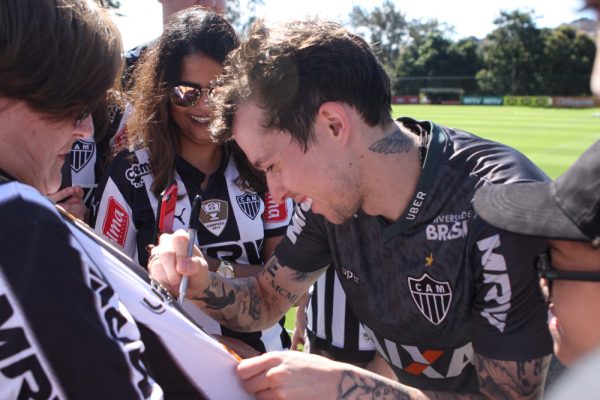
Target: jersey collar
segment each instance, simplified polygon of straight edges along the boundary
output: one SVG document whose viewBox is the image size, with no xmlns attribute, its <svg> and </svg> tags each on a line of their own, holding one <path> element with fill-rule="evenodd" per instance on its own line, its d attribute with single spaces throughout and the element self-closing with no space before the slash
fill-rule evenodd
<svg viewBox="0 0 600 400">
<path fill-rule="evenodd" d="M 425 129 L 428 124 L 429 143 L 423 165 L 423 169 L 415 192 L 407 208 L 398 220 L 384 229 L 383 232 L 384 237 L 388 240 L 408 229 L 417 219 L 418 215 L 428 202 L 431 188 L 437 173 L 441 158 L 448 138 L 442 129 L 431 121 L 418 123 Z M 414 123 L 414 120 L 401 118 L 399 122 L 410 122 Z"/>
</svg>

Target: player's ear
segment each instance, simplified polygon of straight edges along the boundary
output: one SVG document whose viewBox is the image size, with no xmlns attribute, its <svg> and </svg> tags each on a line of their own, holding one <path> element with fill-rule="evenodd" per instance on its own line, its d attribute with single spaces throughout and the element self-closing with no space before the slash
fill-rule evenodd
<svg viewBox="0 0 600 400">
<path fill-rule="evenodd" d="M 350 116 L 346 107 L 342 103 L 336 102 L 325 102 L 320 107 L 316 117 L 316 122 L 335 140 L 340 142 L 340 144 L 344 145 L 348 142 L 350 135 Z"/>
</svg>

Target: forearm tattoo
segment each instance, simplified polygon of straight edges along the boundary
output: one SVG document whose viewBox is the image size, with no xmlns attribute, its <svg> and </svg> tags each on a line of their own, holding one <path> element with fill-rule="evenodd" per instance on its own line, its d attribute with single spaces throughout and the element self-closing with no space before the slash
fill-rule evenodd
<svg viewBox="0 0 600 400">
<path fill-rule="evenodd" d="M 224 281 L 215 274 L 211 274 L 209 286 L 203 292 L 204 296 L 193 296 L 191 300 L 204 302 L 207 311 L 217 320 L 233 329 L 246 330 L 251 330 L 253 323 L 261 320 L 261 309 L 262 301 L 257 289 L 255 280 L 252 278 L 241 278 L 233 280 Z"/>
<path fill-rule="evenodd" d="M 202 292 L 207 296 L 203 297 L 193 297 L 193 300 L 198 300 L 204 302 L 208 309 L 219 310 L 231 305 L 235 303 L 235 294 L 233 290 L 226 291 L 224 282 L 218 279 L 214 276 L 212 276 L 210 285 Z"/>
<path fill-rule="evenodd" d="M 410 137 L 401 130 L 395 123 L 393 129 L 383 138 L 372 144 L 368 149 L 376 153 L 386 154 L 401 153 L 408 153 L 414 144 Z"/>
<path fill-rule="evenodd" d="M 502 361 L 490 359 L 475 353 L 474 362 L 479 376 L 481 393 L 490 398 L 525 399 L 537 399 L 542 397 L 543 389 L 546 375 L 550 361 L 550 356 L 544 357 L 522 362 L 510 361 Z"/>
<path fill-rule="evenodd" d="M 359 374 L 353 371 L 343 371 L 338 387 L 338 399 L 398 399 L 410 399 L 409 395 L 403 391 L 397 389 L 383 382 L 373 379 L 365 374 Z"/>
</svg>

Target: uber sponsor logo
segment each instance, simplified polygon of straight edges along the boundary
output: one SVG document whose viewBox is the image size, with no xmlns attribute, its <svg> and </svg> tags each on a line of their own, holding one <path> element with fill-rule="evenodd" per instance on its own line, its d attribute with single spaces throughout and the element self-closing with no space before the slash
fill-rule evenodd
<svg viewBox="0 0 600 400">
<path fill-rule="evenodd" d="M 134 164 L 129 168 L 125 171 L 125 176 L 135 188 L 141 188 L 143 185 L 142 177 L 151 173 L 150 165 L 148 162 L 142 163 Z"/>
<path fill-rule="evenodd" d="M 426 198 L 427 194 L 423 192 L 418 192 L 413 199 L 413 201 L 410 206 L 409 205 L 408 212 L 406 218 L 408 220 L 414 220 L 419 212 L 421 207 L 423 203 Z"/>
<path fill-rule="evenodd" d="M 260 197 L 257 194 L 245 193 L 244 194 L 236 197 L 236 201 L 240 208 L 250 219 L 254 220 L 258 214 L 260 209 L 261 201 Z"/>
<path fill-rule="evenodd" d="M 275 202 L 268 191 L 266 195 L 266 200 L 265 211 L 263 215 L 263 220 L 266 222 L 284 222 L 288 218 L 287 211 L 286 202 L 280 203 Z"/>
<path fill-rule="evenodd" d="M 376 336 L 366 325 L 365 329 L 374 342 L 377 349 L 384 359 L 398 369 L 416 376 L 423 375 L 429 378 L 436 379 L 442 379 L 455 377 L 460 375 L 468 365 L 472 364 L 473 356 L 473 350 L 471 341 L 458 348 L 442 349 L 430 349 L 409 345 L 398 344 L 390 340 Z"/>
<path fill-rule="evenodd" d="M 0 298 L 0 378 L 1 392 L 7 391 L 20 399 L 52 399 L 62 397 L 53 386 L 51 376 L 44 368 L 43 364 L 38 357 L 44 357 L 36 355 L 36 349 L 32 347 L 25 326 L 25 322 L 20 315 L 16 313 L 7 295 L 3 294 Z"/>
<path fill-rule="evenodd" d="M 489 321 L 491 325 L 497 328 L 500 332 L 504 332 L 507 316 L 511 305 L 510 301 L 512 293 L 509 276 L 507 272 L 505 257 L 492 251 L 501 245 L 499 234 L 494 235 L 477 242 L 478 249 L 482 252 L 481 262 L 483 266 L 484 288 L 489 287 L 484 299 L 486 305 L 480 314 Z"/>
<path fill-rule="evenodd" d="M 414 302 L 421 313 L 434 325 L 438 325 L 446 318 L 452 299 L 451 285 L 447 282 L 441 282 L 433 279 L 426 273 L 419 278 L 408 277 L 408 285 Z"/>
<path fill-rule="evenodd" d="M 468 233 L 468 224 L 472 216 L 472 211 L 468 210 L 458 214 L 444 215 L 438 216 L 434 219 L 433 223 L 428 225 L 426 228 L 426 236 L 428 240 L 446 241 L 466 237 Z"/>
<path fill-rule="evenodd" d="M 225 200 L 211 199 L 201 203 L 201 208 L 199 217 L 200 221 L 210 232 L 216 236 L 219 236 L 225 228 L 228 218 L 228 204 Z"/>
<path fill-rule="evenodd" d="M 70 151 L 71 170 L 78 172 L 91 160 L 95 150 L 95 141 L 88 142 L 81 139 L 74 140 L 74 142 Z"/>
<path fill-rule="evenodd" d="M 298 236 L 302 231 L 306 223 L 306 217 L 304 213 L 310 209 L 310 204 L 306 204 L 305 202 L 301 202 L 296 208 L 294 213 L 292 217 L 292 223 L 288 227 L 286 233 L 287 236 L 293 244 L 295 244 Z"/>
<path fill-rule="evenodd" d="M 354 272 L 347 269 L 345 267 L 341 267 L 341 269 L 343 276 L 347 279 L 345 280 L 350 280 L 354 282 L 354 283 L 358 285 L 360 284 L 360 280 L 359 278 Z"/>
<path fill-rule="evenodd" d="M 108 201 L 107 209 L 102 229 L 104 235 L 122 247 L 124 246 L 127 234 L 129 223 L 129 216 L 123 206 L 121 205 L 111 196 Z"/>
</svg>

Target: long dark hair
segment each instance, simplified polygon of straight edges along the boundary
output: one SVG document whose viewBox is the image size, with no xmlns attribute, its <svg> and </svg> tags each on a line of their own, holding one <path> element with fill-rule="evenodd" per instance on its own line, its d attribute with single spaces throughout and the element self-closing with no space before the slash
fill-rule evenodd
<svg viewBox="0 0 600 400">
<path fill-rule="evenodd" d="M 151 190 L 158 197 L 174 178 L 176 152 L 180 144 L 180 130 L 171 115 L 169 105 L 169 89 L 180 79 L 182 60 L 186 55 L 201 53 L 223 64 L 228 54 L 238 46 L 239 40 L 233 28 L 222 16 L 198 7 L 191 7 L 173 15 L 165 27 L 162 35 L 158 41 L 152 45 L 142 57 L 134 74 L 135 85 L 132 91 L 134 111 L 128 125 L 128 146 L 133 147 L 148 147 L 150 154 L 150 164 L 154 175 L 154 179 Z"/>
</svg>

